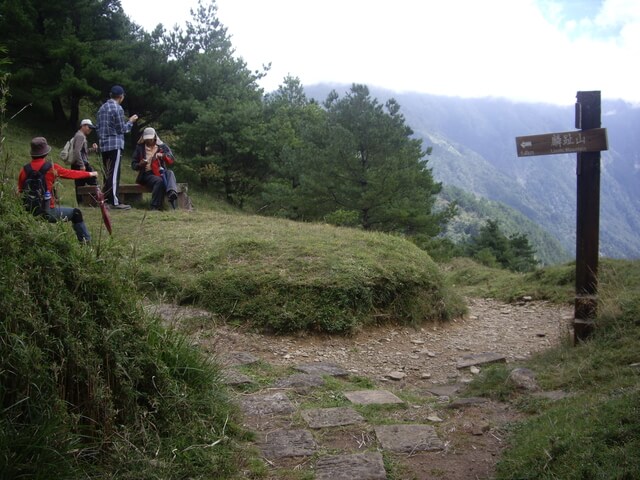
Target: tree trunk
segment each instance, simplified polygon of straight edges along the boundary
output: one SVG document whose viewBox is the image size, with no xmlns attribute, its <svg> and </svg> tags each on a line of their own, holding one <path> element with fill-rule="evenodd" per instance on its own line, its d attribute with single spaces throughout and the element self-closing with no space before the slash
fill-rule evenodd
<svg viewBox="0 0 640 480">
<path fill-rule="evenodd" d="M 79 109 L 80 97 L 72 93 L 71 101 L 69 123 L 70 127 L 74 132 L 79 126 Z"/>
<path fill-rule="evenodd" d="M 66 115 L 63 108 L 62 103 L 59 97 L 56 97 L 51 100 L 52 105 L 52 109 L 54 120 L 57 124 L 63 124 L 67 122 Z"/>
<path fill-rule="evenodd" d="M 362 226 L 364 230 L 370 230 L 371 228 L 370 220 L 369 215 L 369 210 L 367 209 L 363 209 L 361 210 L 362 216 Z"/>
</svg>

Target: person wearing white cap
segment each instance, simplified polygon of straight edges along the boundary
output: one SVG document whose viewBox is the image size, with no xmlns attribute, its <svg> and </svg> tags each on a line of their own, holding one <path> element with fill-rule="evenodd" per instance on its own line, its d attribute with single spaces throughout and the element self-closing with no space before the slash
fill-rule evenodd
<svg viewBox="0 0 640 480">
<path fill-rule="evenodd" d="M 177 188 L 175 176 L 171 170 L 168 170 L 168 166 L 173 165 L 175 159 L 171 150 L 168 145 L 160 140 L 154 128 L 146 127 L 138 142 L 133 157 L 132 168 L 139 172 L 136 181 L 136 183 L 152 188 L 151 210 L 160 210 L 165 193 L 174 207 L 177 196 Z"/>
<path fill-rule="evenodd" d="M 98 145 L 94 142 L 90 148 L 88 145 L 87 138 L 92 130 L 96 130 L 96 126 L 92 123 L 91 119 L 83 119 L 80 123 L 80 127 L 73 139 L 73 148 L 70 153 L 71 169 L 91 172 L 95 171 L 89 162 L 89 153 L 99 152 Z M 77 194 L 78 187 L 86 185 L 97 185 L 97 177 L 90 177 L 88 178 L 75 180 L 76 198 L 78 205 L 82 200 L 82 196 Z"/>
</svg>

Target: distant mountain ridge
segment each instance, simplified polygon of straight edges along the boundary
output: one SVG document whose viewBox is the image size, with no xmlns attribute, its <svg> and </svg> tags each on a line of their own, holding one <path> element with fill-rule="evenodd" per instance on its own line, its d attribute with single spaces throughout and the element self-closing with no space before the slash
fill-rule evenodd
<svg viewBox="0 0 640 480">
<path fill-rule="evenodd" d="M 370 87 L 371 94 L 381 102 L 392 97 L 398 101 L 407 123 L 424 142 L 425 147 L 432 146 L 433 152 L 429 160 L 436 179 L 488 199 L 503 203 L 517 210 L 549 232 L 569 252 L 575 252 L 576 198 L 576 154 L 517 158 L 514 138 L 518 136 L 574 130 L 574 106 L 520 103 L 495 98 L 465 99 L 414 93 L 401 93 Z M 600 251 L 603 256 L 618 258 L 640 258 L 640 248 L 640 109 L 621 101 L 604 101 L 602 107 L 602 126 L 608 129 L 609 150 L 602 153 L 600 237 Z M 307 95 L 321 102 L 333 88 L 342 96 L 349 89 L 349 85 L 316 85 L 306 88 Z"/>
</svg>

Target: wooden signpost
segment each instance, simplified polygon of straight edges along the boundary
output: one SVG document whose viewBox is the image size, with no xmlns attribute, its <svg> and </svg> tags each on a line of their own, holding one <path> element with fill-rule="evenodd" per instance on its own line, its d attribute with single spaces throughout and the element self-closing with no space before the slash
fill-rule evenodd
<svg viewBox="0 0 640 480">
<path fill-rule="evenodd" d="M 574 342 L 587 339 L 593 332 L 597 310 L 597 286 L 599 246 L 600 176 L 600 152 L 608 149 L 608 145 L 606 129 L 601 128 L 601 95 L 599 91 L 577 92 L 576 115 L 576 128 L 582 129 L 577 131 L 517 137 L 516 146 L 519 157 L 527 156 L 572 153 L 577 153 L 577 211 L 576 234 L 576 294 L 574 308 Z"/>
</svg>

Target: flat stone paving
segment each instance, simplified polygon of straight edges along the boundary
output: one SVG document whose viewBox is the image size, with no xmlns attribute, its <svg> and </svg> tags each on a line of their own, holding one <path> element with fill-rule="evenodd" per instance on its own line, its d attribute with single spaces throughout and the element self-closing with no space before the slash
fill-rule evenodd
<svg viewBox="0 0 640 480">
<path fill-rule="evenodd" d="M 275 387 L 282 388 L 295 388 L 316 387 L 324 385 L 325 382 L 321 375 L 316 374 L 302 373 L 298 373 L 285 378 L 280 379 L 275 383 Z"/>
<path fill-rule="evenodd" d="M 263 453 L 269 459 L 293 457 L 308 456 L 313 455 L 317 449 L 317 445 L 311 433 L 306 430 L 299 429 L 297 430 L 278 430 L 265 434 L 260 446 Z"/>
<path fill-rule="evenodd" d="M 363 422 L 364 418 L 356 411 L 348 407 L 338 407 L 334 408 L 309 409 L 301 411 L 301 416 L 307 423 L 309 427 L 314 429 L 341 426 Z"/>
<path fill-rule="evenodd" d="M 222 373 L 222 377 L 223 381 L 226 385 L 237 386 L 250 384 L 254 383 L 252 379 L 248 376 L 244 374 L 233 368 L 228 368 L 230 369 L 225 369 Z"/>
<path fill-rule="evenodd" d="M 461 398 L 453 400 L 452 402 L 447 405 L 447 408 L 455 409 L 456 408 L 463 408 L 469 406 L 477 405 L 489 402 L 487 398 L 479 397 L 464 397 L 466 398 Z"/>
<path fill-rule="evenodd" d="M 315 465 L 315 479 L 320 480 L 382 480 L 387 478 L 382 455 L 379 451 L 338 455 L 319 455 Z M 419 424 L 374 425 L 379 448 L 395 453 L 410 454 L 415 452 L 441 450 L 445 447 L 432 426 Z M 310 430 L 282 428 L 280 424 L 279 429 L 267 432 L 258 430 L 258 445 L 267 461 L 296 457 L 307 457 L 332 446 L 318 444 Z M 289 416 L 297 410 L 284 391 L 269 393 L 259 393 L 239 396 L 240 408 L 248 416 L 285 415 Z M 313 388 L 321 386 L 325 383 L 321 375 L 345 376 L 349 373 L 337 364 L 317 363 L 297 366 L 298 373 L 276 380 L 275 388 Z M 357 411 L 349 407 L 302 409 L 300 415 L 310 429 L 321 429 L 367 422 Z M 364 405 L 405 404 L 403 400 L 387 390 L 361 390 L 344 392 L 345 397 L 354 404 Z M 228 384 L 237 385 L 252 382 L 250 377 L 232 368 L 227 368 L 223 373 Z M 243 352 L 235 352 L 226 358 L 233 364 L 241 365 L 260 361 L 255 356 Z M 436 395 L 453 394 L 460 386 L 443 386 L 426 389 Z"/>
<path fill-rule="evenodd" d="M 382 454 L 378 452 L 370 452 L 366 453 L 347 455 L 336 455 L 326 456 L 319 458 L 316 464 L 316 480 L 386 480 L 387 476 L 384 466 Z"/>
<path fill-rule="evenodd" d="M 405 402 L 387 390 L 363 390 L 361 391 L 355 391 L 345 392 L 344 394 L 347 399 L 353 403 L 362 405 L 379 404 L 401 404 Z"/>
<path fill-rule="evenodd" d="M 420 451 L 432 451 L 441 450 L 445 447 L 437 435 L 434 428 L 428 425 L 421 425 L 417 424 L 413 425 L 401 424 L 403 425 L 379 425 L 374 427 L 375 432 L 378 440 L 384 449 L 399 453 L 412 453 Z"/>
<path fill-rule="evenodd" d="M 449 385 L 436 385 L 426 388 L 426 391 L 434 395 L 439 396 L 452 396 L 461 391 L 462 385 L 458 384 L 453 384 Z"/>
<path fill-rule="evenodd" d="M 295 412 L 295 407 L 285 394 L 281 392 L 275 392 L 277 393 L 265 394 L 257 394 L 244 396 L 240 398 L 240 405 L 243 412 L 248 415 L 288 414 Z"/>
<path fill-rule="evenodd" d="M 222 360 L 225 365 L 232 366 L 237 366 L 248 365 L 259 362 L 259 358 L 247 352 L 231 352 L 224 356 Z"/>
<path fill-rule="evenodd" d="M 490 352 L 486 352 L 484 353 L 476 354 L 472 354 L 464 356 L 458 360 L 456 367 L 460 369 L 473 366 L 498 362 L 506 362 L 506 356 L 501 354 Z"/>
<path fill-rule="evenodd" d="M 342 376 L 348 376 L 349 372 L 341 366 L 332 363 L 318 362 L 319 363 L 305 364 L 299 365 L 295 367 L 297 370 L 307 374 L 324 375 L 339 377 Z"/>
</svg>

